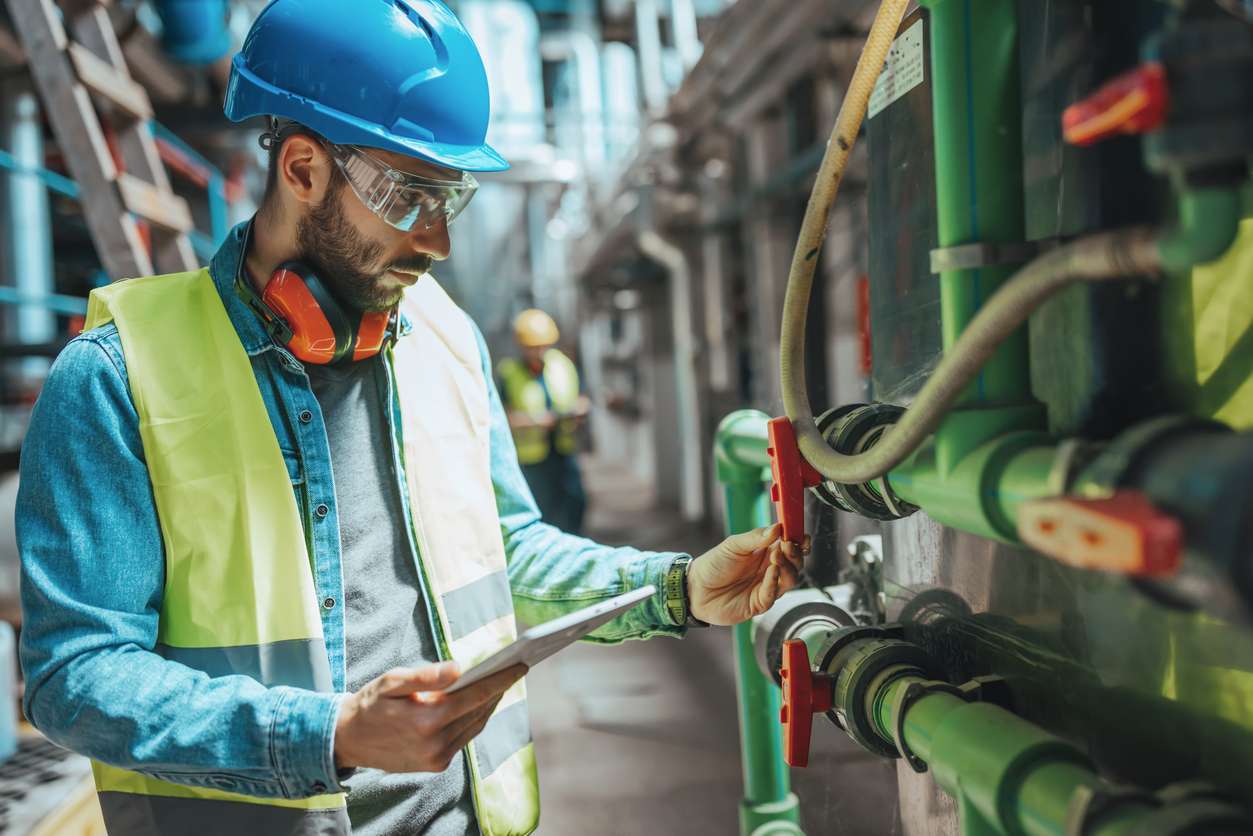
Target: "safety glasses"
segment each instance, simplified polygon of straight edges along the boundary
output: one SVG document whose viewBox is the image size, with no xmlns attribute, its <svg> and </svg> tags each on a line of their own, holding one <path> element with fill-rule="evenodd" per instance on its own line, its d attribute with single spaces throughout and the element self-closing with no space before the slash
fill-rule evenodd
<svg viewBox="0 0 1253 836">
<path fill-rule="evenodd" d="M 409 233 L 415 226 L 430 230 L 441 219 L 450 224 L 470 201 L 478 188 L 478 181 L 468 171 L 455 180 L 432 179 L 397 170 L 358 147 L 326 143 L 327 150 L 361 202 L 388 224 L 401 231 Z"/>
</svg>

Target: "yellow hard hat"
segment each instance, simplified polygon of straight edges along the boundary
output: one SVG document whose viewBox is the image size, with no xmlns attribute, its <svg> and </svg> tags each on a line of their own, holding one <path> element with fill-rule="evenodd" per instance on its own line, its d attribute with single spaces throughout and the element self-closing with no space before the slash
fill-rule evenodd
<svg viewBox="0 0 1253 836">
<path fill-rule="evenodd" d="M 518 344 L 524 347 L 542 347 L 556 344 L 559 339 L 559 330 L 554 320 L 546 313 L 537 309 L 530 309 L 519 314 L 514 323 L 514 333 Z"/>
</svg>

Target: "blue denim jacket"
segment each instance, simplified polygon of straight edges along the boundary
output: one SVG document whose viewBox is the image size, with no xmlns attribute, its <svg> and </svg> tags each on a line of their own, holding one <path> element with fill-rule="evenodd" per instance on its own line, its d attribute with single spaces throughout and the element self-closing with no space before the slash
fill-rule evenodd
<svg viewBox="0 0 1253 836">
<path fill-rule="evenodd" d="M 267 688 L 247 676 L 212 677 L 154 654 L 164 583 L 164 550 L 117 329 L 111 324 L 77 336 L 58 357 L 37 404 L 23 449 L 16 522 L 22 565 L 23 626 L 20 653 L 26 683 L 24 706 L 28 719 L 55 742 L 98 760 L 179 783 L 269 797 L 303 797 L 340 789 L 333 760 L 333 734 L 340 695 L 284 687 Z M 300 362 L 272 341 L 232 287 L 243 249 L 243 225 L 233 231 L 210 265 L 212 276 L 250 360 L 276 436 L 289 469 L 310 548 L 321 615 L 336 691 L 344 690 L 343 578 L 329 445 L 319 407 Z M 490 358 L 479 334 L 484 374 L 490 392 L 492 476 L 516 611 L 523 621 L 539 623 L 594 602 L 653 582 L 662 591 L 664 575 L 676 556 L 601 546 L 544 524 L 520 472 L 508 424 L 492 379 Z M 607 642 L 684 632 L 670 622 L 660 593 L 595 633 L 593 640 Z"/>
</svg>

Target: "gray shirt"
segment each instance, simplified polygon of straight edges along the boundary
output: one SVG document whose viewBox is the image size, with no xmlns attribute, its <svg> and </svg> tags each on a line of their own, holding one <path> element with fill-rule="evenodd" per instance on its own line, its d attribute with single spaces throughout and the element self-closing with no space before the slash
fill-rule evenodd
<svg viewBox="0 0 1253 836">
<path fill-rule="evenodd" d="M 305 366 L 322 411 L 328 433 L 339 521 L 345 591 L 346 684 L 353 692 L 394 666 L 418 666 L 439 661 L 428 610 L 411 553 L 385 410 L 387 382 L 381 356 L 338 366 Z M 391 774 L 362 768 L 344 782 L 348 789 L 348 810 L 355 836 L 395 836 L 421 833 L 430 836 L 478 836 L 464 753 L 459 753 L 444 773 Z"/>
</svg>

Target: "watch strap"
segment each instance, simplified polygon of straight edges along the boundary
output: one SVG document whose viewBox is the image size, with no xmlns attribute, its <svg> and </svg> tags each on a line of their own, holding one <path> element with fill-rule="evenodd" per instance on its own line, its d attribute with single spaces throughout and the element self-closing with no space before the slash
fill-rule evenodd
<svg viewBox="0 0 1253 836">
<path fill-rule="evenodd" d="M 672 564 L 666 575 L 665 582 L 666 610 L 673 623 L 687 627 L 705 627 L 710 625 L 692 616 L 687 582 L 688 571 L 693 560 L 692 556 L 684 555 L 677 558 Z"/>
</svg>

